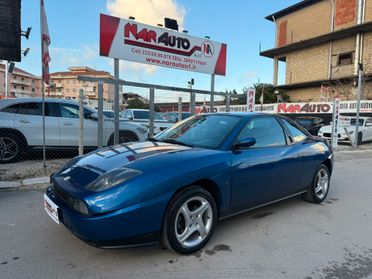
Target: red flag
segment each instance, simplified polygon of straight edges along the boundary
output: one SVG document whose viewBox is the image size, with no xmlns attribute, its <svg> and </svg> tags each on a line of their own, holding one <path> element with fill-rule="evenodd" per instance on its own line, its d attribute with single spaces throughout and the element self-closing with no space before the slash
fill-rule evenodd
<svg viewBox="0 0 372 279">
<path fill-rule="evenodd" d="M 43 80 L 48 86 L 50 83 L 49 62 L 51 61 L 49 53 L 49 46 L 51 42 L 49 34 L 48 24 L 47 23 L 47 19 L 45 11 L 44 0 L 40 0 L 40 5 L 41 27 L 41 31 L 42 53 L 42 74 Z"/>
</svg>

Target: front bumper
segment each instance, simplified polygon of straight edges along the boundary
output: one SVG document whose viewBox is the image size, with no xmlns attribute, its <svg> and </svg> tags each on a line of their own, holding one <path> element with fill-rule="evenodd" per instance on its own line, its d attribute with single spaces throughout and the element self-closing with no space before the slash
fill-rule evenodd
<svg viewBox="0 0 372 279">
<path fill-rule="evenodd" d="M 83 215 L 73 209 L 53 192 L 53 188 L 49 187 L 46 194 L 59 208 L 58 210 L 59 220 L 70 232 L 85 242 L 93 246 L 101 248 L 118 248 L 143 245 L 159 242 L 163 215 L 164 206 L 159 203 L 140 204 L 115 211 L 98 215 L 88 216 Z"/>
<path fill-rule="evenodd" d="M 345 134 L 338 134 L 338 142 L 343 143 L 350 143 L 350 141 L 347 135 Z M 332 138 L 330 133 L 319 133 L 318 136 L 322 138 L 329 140 L 327 141 L 332 141 Z"/>
</svg>

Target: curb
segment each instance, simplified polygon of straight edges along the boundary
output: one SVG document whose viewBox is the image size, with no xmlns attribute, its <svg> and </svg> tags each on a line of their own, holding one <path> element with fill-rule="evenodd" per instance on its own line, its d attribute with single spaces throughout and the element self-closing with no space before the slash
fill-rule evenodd
<svg viewBox="0 0 372 279">
<path fill-rule="evenodd" d="M 42 177 L 39 177 L 26 179 L 14 181 L 1 181 L 0 184 L 0 189 L 11 189 L 26 186 L 30 186 L 44 184 L 49 184 L 50 178 L 46 176 Z"/>
</svg>

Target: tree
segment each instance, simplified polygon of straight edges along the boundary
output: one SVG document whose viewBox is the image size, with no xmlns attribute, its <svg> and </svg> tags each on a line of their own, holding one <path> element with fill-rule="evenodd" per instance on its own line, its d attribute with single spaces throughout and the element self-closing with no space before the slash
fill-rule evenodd
<svg viewBox="0 0 372 279">
<path fill-rule="evenodd" d="M 134 98 L 129 100 L 128 99 L 127 106 L 128 104 L 127 108 L 130 109 L 144 109 L 148 108 L 148 105 L 146 104 L 145 103 L 142 99 L 138 98 Z"/>
</svg>

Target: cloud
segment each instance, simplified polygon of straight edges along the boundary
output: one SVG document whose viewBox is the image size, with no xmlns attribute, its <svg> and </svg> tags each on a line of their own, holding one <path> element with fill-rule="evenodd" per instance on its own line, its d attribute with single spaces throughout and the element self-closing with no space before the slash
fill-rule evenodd
<svg viewBox="0 0 372 279">
<path fill-rule="evenodd" d="M 142 1 L 134 0 L 107 0 L 107 9 L 111 15 L 125 18 L 129 18 L 129 16 L 134 16 L 138 22 L 157 26 L 156 25 L 159 23 L 163 24 L 164 17 L 169 17 L 177 20 L 179 25 L 183 26 L 186 13 L 186 9 L 174 0 L 140 0 Z"/>
<path fill-rule="evenodd" d="M 50 48 L 51 58 L 51 66 L 54 68 L 62 69 L 62 70 L 72 66 L 95 66 L 98 58 L 99 58 L 98 51 L 98 45 L 84 45 L 80 48 L 72 48 L 52 47 Z"/>
<path fill-rule="evenodd" d="M 156 26 L 159 23 L 163 24 L 164 18 L 169 17 L 177 20 L 180 27 L 183 26 L 186 13 L 186 9 L 174 0 L 140 0 L 140 4 L 138 0 L 107 0 L 107 10 L 112 15 L 124 18 L 129 18 L 130 16 L 134 16 L 138 22 Z M 138 77 L 142 78 L 143 74 L 151 75 L 155 74 L 158 69 L 156 66 L 125 61 L 120 62 L 120 71 L 129 72 L 135 72 Z M 112 67 L 112 62 L 109 63 Z"/>
<path fill-rule="evenodd" d="M 241 76 L 241 79 L 240 79 L 242 83 L 245 83 L 252 82 L 252 80 L 257 78 L 258 75 L 257 72 L 253 71 L 249 71 L 245 73 Z"/>
</svg>

